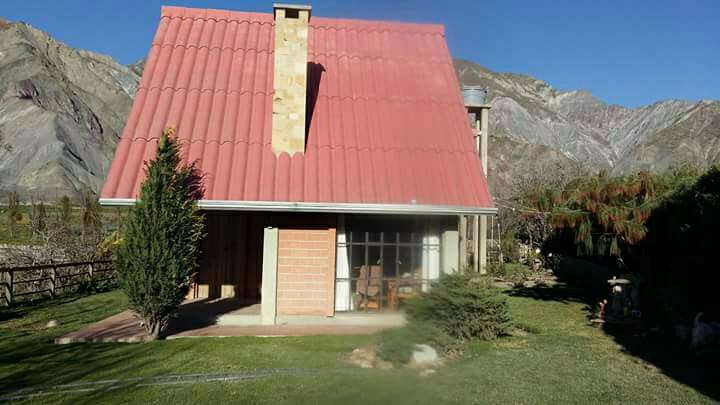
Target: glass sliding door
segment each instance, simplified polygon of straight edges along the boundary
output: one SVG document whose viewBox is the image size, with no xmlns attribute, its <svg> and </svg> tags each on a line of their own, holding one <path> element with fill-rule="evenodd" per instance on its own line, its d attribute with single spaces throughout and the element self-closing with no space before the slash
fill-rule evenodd
<svg viewBox="0 0 720 405">
<path fill-rule="evenodd" d="M 348 221 L 341 238 L 338 239 L 338 262 L 336 278 L 336 311 L 391 312 L 402 309 L 404 301 L 421 291 L 426 290 L 430 282 L 438 278 L 440 273 L 439 266 L 440 238 L 420 222 L 383 221 L 378 223 Z"/>
</svg>

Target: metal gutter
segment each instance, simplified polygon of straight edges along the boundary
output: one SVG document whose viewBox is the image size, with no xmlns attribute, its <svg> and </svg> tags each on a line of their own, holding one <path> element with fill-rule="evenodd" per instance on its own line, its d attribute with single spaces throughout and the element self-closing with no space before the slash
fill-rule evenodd
<svg viewBox="0 0 720 405">
<path fill-rule="evenodd" d="M 351 203 L 326 203 L 304 202 L 247 201 L 201 200 L 197 202 L 200 209 L 207 210 L 248 211 L 304 212 L 329 213 L 393 214 L 455 215 L 497 215 L 497 208 L 438 205 L 408 204 L 373 204 Z M 99 201 L 101 205 L 110 206 L 131 206 L 135 204 L 136 199 L 110 198 L 101 198 Z"/>
</svg>

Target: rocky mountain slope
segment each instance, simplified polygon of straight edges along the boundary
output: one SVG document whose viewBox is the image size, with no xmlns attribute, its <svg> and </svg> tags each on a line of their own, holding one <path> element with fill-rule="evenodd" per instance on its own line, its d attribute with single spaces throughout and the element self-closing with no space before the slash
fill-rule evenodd
<svg viewBox="0 0 720 405">
<path fill-rule="evenodd" d="M 669 100 L 634 109 L 604 103 L 585 91 L 558 91 L 543 81 L 524 75 L 494 72 L 472 62 L 455 60 L 456 69 L 462 84 L 485 86 L 488 90 L 488 101 L 492 106 L 490 129 L 492 134 L 506 135 L 525 142 L 547 146 L 560 151 L 569 158 L 594 169 L 605 168 L 619 174 L 637 170 L 663 170 L 674 164 L 690 161 L 707 165 L 720 161 L 720 101 L 707 101 L 693 102 Z"/>
<path fill-rule="evenodd" d="M 55 40 L 46 34 L 24 23 L 11 23 L 0 19 L 0 195 L 10 190 L 17 190 L 24 199 L 34 196 L 38 198 L 54 199 L 65 194 L 77 198 L 85 186 L 97 191 L 102 184 L 121 131 L 132 104 L 132 100 L 139 78 L 138 73 L 106 56 L 73 49 Z"/>
<path fill-rule="evenodd" d="M 144 64 L 141 60 L 129 66 L 120 65 L 110 57 L 70 48 L 27 24 L 6 22 L 0 18 L 0 196 L 11 190 L 17 190 L 23 198 L 55 199 L 65 194 L 77 199 L 85 187 L 97 192 L 102 185 L 129 110 Z M 524 75 L 494 72 L 472 62 L 456 60 L 456 69 L 462 84 L 485 86 L 489 91 L 489 102 L 492 106 L 489 170 L 490 184 L 496 194 L 505 196 L 511 190 L 513 177 L 540 168 L 581 166 L 591 169 L 606 168 L 620 174 L 640 169 L 662 170 L 675 163 L 690 161 L 706 164 L 720 161 L 720 101 L 691 102 L 670 100 L 635 109 L 606 104 L 584 91 L 558 91 L 543 81 Z"/>
</svg>

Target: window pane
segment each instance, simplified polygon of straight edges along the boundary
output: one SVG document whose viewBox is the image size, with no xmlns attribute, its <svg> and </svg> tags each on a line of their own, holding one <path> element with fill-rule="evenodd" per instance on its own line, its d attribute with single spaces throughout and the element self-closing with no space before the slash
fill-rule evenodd
<svg viewBox="0 0 720 405">
<path fill-rule="evenodd" d="M 368 251 L 368 255 L 367 264 L 372 265 L 377 265 L 381 264 L 381 256 L 380 254 L 381 250 L 379 246 L 371 246 L 367 247 Z"/>
<path fill-rule="evenodd" d="M 352 231 L 351 234 L 351 242 L 354 243 L 365 243 L 366 239 L 366 236 L 364 231 Z"/>
<path fill-rule="evenodd" d="M 399 249 L 399 277 L 412 277 L 412 274 L 411 251 L 410 247 L 405 246 L 401 246 Z"/>
<path fill-rule="evenodd" d="M 393 278 L 396 276 L 397 250 L 396 246 L 392 246 L 384 245 L 383 250 L 383 276 Z"/>
<path fill-rule="evenodd" d="M 411 248 L 412 255 L 411 260 L 412 260 L 414 273 L 418 279 L 426 278 L 426 272 L 423 271 L 423 249 L 421 245 L 416 245 Z"/>
<path fill-rule="evenodd" d="M 360 267 L 365 264 L 365 246 L 359 245 L 352 245 L 350 249 L 351 249 L 351 257 L 350 259 L 351 277 L 354 278 L 360 277 L 359 276 Z"/>
</svg>

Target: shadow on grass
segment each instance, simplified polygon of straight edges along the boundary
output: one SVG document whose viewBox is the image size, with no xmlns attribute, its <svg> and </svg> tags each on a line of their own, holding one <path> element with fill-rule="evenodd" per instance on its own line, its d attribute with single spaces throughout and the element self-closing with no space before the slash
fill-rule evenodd
<svg viewBox="0 0 720 405">
<path fill-rule="evenodd" d="M 665 335 L 657 334 L 649 334 L 642 328 L 630 328 L 617 325 L 605 324 L 602 330 L 623 347 L 623 351 L 628 354 L 641 359 L 655 367 L 665 375 L 700 392 L 716 401 L 720 401 L 720 387 L 718 383 L 720 375 L 720 364 L 716 361 L 707 360 L 697 357 L 690 349 L 687 343 L 679 341 Z"/>
<path fill-rule="evenodd" d="M 565 303 L 577 302 L 586 303 L 590 300 L 587 291 L 580 288 L 572 287 L 563 283 L 550 286 L 545 285 L 530 287 L 516 287 L 509 290 L 508 294 L 512 296 L 529 298 L 538 300 L 549 301 L 553 301 Z"/>
<path fill-rule="evenodd" d="M 720 364 L 697 357 L 690 349 L 687 342 L 682 342 L 659 332 L 649 333 L 652 328 L 648 325 L 622 325 L 604 324 L 601 329 L 622 347 L 623 352 L 651 364 L 664 374 L 673 379 L 700 392 L 716 401 L 720 401 L 720 385 L 717 380 L 720 375 Z M 611 270 L 604 271 L 598 266 L 574 259 L 565 263 L 558 275 L 559 284 L 551 286 L 539 286 L 528 288 L 514 288 L 507 293 L 513 296 L 525 297 L 545 301 L 555 301 L 564 303 L 577 302 L 586 304 L 584 310 L 590 318 L 599 301 L 608 296 L 607 280 L 613 276 Z"/>
</svg>

